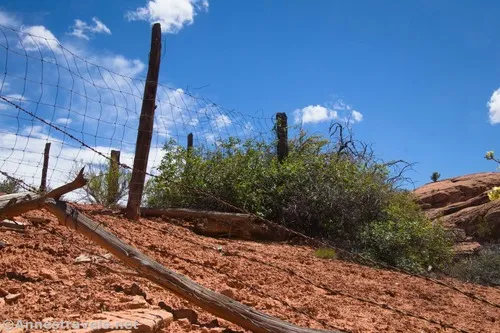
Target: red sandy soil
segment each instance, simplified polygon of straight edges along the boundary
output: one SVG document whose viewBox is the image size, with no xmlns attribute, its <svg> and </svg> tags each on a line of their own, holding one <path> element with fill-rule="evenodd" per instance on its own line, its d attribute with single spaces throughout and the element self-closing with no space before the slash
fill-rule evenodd
<svg viewBox="0 0 500 333">
<path fill-rule="evenodd" d="M 319 259 L 313 255 L 314 248 L 283 243 L 266 243 L 212 238 L 196 235 L 187 227 L 188 223 L 176 220 L 142 219 L 137 223 L 129 222 L 119 214 L 99 213 L 98 207 L 80 206 L 90 216 L 124 240 L 166 266 L 213 290 L 221 292 L 261 311 L 304 327 L 330 329 L 334 327 L 352 332 L 454 332 L 455 330 L 404 315 L 346 296 L 352 296 L 384 304 L 431 319 L 453 325 L 468 332 L 500 332 L 500 309 L 471 299 L 457 292 L 422 279 L 391 271 L 375 269 L 344 261 Z M 56 219 L 44 211 L 34 211 L 25 215 L 49 218 L 49 224 L 29 227 L 25 233 L 0 231 L 0 240 L 10 245 L 0 251 L 0 289 L 12 293 L 21 293 L 22 297 L 13 303 L 0 306 L 0 322 L 9 319 L 35 321 L 50 317 L 56 320 L 85 320 L 102 311 L 123 310 L 133 297 L 124 293 L 135 282 L 145 294 L 148 304 L 157 305 L 162 302 L 174 309 L 193 309 L 198 315 L 198 324 L 190 326 L 178 321 L 170 325 L 164 332 L 202 332 L 202 327 L 217 318 L 139 276 L 115 259 L 99 263 L 74 263 L 74 259 L 82 254 L 91 255 L 106 255 L 105 251 L 80 235 L 58 224 Z M 500 289 L 469 284 L 446 278 L 446 282 L 500 304 Z M 238 332 L 246 331 L 219 318 L 217 326 Z M 331 296 L 324 288 L 317 287 L 325 285 L 344 294 Z M 17 221 L 28 221 L 20 217 Z M 313 283 L 305 282 L 300 276 Z"/>
</svg>

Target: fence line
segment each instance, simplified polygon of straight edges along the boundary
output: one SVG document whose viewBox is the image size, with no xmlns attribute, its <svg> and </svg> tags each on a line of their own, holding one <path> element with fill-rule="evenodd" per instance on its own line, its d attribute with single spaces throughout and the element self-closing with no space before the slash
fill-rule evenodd
<svg viewBox="0 0 500 333">
<path fill-rule="evenodd" d="M 6 119 L 0 142 L 0 173 L 30 191 L 39 191 L 38 186 L 28 184 L 19 169 L 22 165 L 31 167 L 33 184 L 38 171 L 42 172 L 41 178 L 53 186 L 64 182 L 68 179 L 58 178 L 53 174 L 68 172 L 67 167 L 58 167 L 59 160 L 76 163 L 79 155 L 83 155 L 87 164 L 101 164 L 105 161 L 114 161 L 108 152 L 116 150 L 130 154 L 135 143 L 130 138 L 136 136 L 139 117 L 139 105 L 149 99 L 141 97 L 140 90 L 152 80 L 143 80 L 137 76 L 126 76 L 92 63 L 78 56 L 57 42 L 0 26 L 4 44 L 0 39 L 0 59 L 4 59 L 3 72 L 0 72 L 0 116 Z M 151 162 L 156 166 L 164 140 L 174 139 L 177 143 L 200 147 L 211 146 L 229 137 L 246 138 L 270 138 L 274 136 L 273 127 L 278 126 L 280 145 L 278 149 L 282 160 L 288 150 L 283 144 L 286 140 L 285 126 L 268 118 L 246 116 L 233 110 L 227 110 L 209 100 L 194 95 L 189 92 L 158 84 L 157 108 L 152 136 L 156 155 Z M 381 266 L 420 278 L 453 290 L 474 300 L 500 309 L 498 304 L 449 284 L 423 275 L 413 273 L 345 250 L 289 229 L 290 233 L 324 247 L 331 248 L 375 265 Z M 201 197 L 210 198 L 237 211 L 252 213 L 196 188 Z M 142 172 L 144 176 L 157 177 L 153 167 L 141 171 L 120 160 L 117 165 L 128 170 Z M 42 143 L 52 144 L 52 154 L 41 152 L 29 147 Z M 409 313 L 398 313 L 411 316 L 436 324 L 459 330 L 451 325 L 437 322 Z M 55 165 L 49 168 L 49 161 L 41 163 L 42 156 L 56 158 Z M 265 222 L 282 227 L 281 225 L 252 214 Z M 95 131 L 91 132 L 86 122 L 94 124 Z M 40 161 L 33 160 L 31 154 L 40 155 Z M 63 149 L 75 150 L 66 156 Z M 282 121 L 286 121 L 286 116 L 279 116 Z M 88 151 L 93 152 L 90 156 L 84 154 Z M 15 45 L 12 37 L 18 38 Z M 41 77 L 37 81 L 32 75 Z M 40 190 L 47 189 L 43 185 Z M 394 308 L 395 312 L 402 311 Z"/>
</svg>

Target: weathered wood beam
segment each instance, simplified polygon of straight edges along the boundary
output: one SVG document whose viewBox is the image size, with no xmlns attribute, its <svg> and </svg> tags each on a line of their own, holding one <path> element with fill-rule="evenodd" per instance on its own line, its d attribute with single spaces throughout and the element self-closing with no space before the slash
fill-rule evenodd
<svg viewBox="0 0 500 333">
<path fill-rule="evenodd" d="M 32 192 L 27 192 L 17 193 L 0 196 L 0 218 L 4 219 L 18 216 L 31 210 L 42 208 L 44 205 L 46 200 L 50 198 L 57 200 L 63 195 L 86 185 L 87 182 L 83 176 L 84 168 L 82 168 L 76 178 L 70 183 L 61 186 L 45 194 L 41 194 Z"/>
<path fill-rule="evenodd" d="M 269 223 L 251 214 L 231 213 L 188 209 L 179 209 L 175 208 L 165 209 L 141 208 L 140 211 L 141 216 L 148 217 L 163 217 L 190 220 L 194 220 L 194 231 L 199 234 L 211 237 L 228 237 L 249 240 L 261 240 L 280 241 L 289 240 L 293 236 L 290 231 L 283 227 Z"/>
<path fill-rule="evenodd" d="M 186 277 L 167 268 L 124 242 L 89 218 L 85 216 L 64 202 L 48 199 L 44 207 L 57 217 L 61 224 L 75 230 L 87 238 L 93 241 L 114 255 L 130 267 L 136 270 L 143 277 L 162 286 L 177 295 L 202 308 L 211 314 L 229 321 L 245 329 L 258 333 L 293 333 L 342 332 L 319 330 L 299 327 L 256 310 L 223 295 L 210 290 L 198 284 Z"/>
</svg>

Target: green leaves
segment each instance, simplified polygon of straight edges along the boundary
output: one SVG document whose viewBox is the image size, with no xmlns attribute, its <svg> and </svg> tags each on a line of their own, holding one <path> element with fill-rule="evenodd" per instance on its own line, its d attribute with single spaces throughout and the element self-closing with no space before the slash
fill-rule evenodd
<svg viewBox="0 0 500 333">
<path fill-rule="evenodd" d="M 425 221 L 417 205 L 411 205 L 411 198 L 406 194 L 398 194 L 389 181 L 390 173 L 387 165 L 375 163 L 374 159 L 361 159 L 348 149 L 341 154 L 335 150 L 337 145 L 320 136 L 309 136 L 302 131 L 299 137 L 290 139 L 288 156 L 281 164 L 277 161 L 275 143 L 231 138 L 208 149 L 195 149 L 188 151 L 173 141 L 167 142 L 164 149 L 165 155 L 159 168 L 160 177 L 151 181 L 147 188 L 148 205 L 154 207 L 178 207 L 225 211 L 233 210 L 225 202 L 234 206 L 275 221 L 308 235 L 334 240 L 359 251 L 368 251 L 377 258 L 399 265 L 420 269 L 428 264 L 439 266 L 439 257 L 446 246 L 437 244 L 441 241 L 440 230 L 431 228 L 430 222 Z M 427 242 L 438 245 L 426 246 Z"/>
</svg>

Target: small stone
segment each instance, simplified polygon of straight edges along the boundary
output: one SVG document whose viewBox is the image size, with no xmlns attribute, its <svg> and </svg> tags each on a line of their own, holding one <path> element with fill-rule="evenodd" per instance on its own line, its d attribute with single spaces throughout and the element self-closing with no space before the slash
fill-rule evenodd
<svg viewBox="0 0 500 333">
<path fill-rule="evenodd" d="M 215 328 L 213 328 L 209 330 L 209 333 L 220 333 L 224 331 L 226 329 L 219 327 Z"/>
<path fill-rule="evenodd" d="M 235 298 L 235 295 L 233 290 L 228 288 L 229 289 L 225 289 L 220 292 L 221 294 L 233 299 Z"/>
<path fill-rule="evenodd" d="M 57 275 L 54 271 L 47 269 L 42 269 L 39 274 L 42 277 L 51 280 L 56 281 L 58 280 L 58 276 Z"/>
<path fill-rule="evenodd" d="M 125 307 L 129 309 L 136 309 L 143 308 L 147 308 L 149 305 L 143 297 L 139 296 L 134 296 L 132 300 L 132 301 L 125 303 Z"/>
<path fill-rule="evenodd" d="M 180 319 L 176 322 L 180 325 L 179 326 L 185 329 L 191 329 L 191 324 L 187 318 L 181 318 L 183 319 Z"/>
<path fill-rule="evenodd" d="M 21 289 L 20 287 L 16 286 L 17 287 L 13 287 L 9 288 L 7 294 L 15 294 L 20 293 Z"/>
<path fill-rule="evenodd" d="M 127 293 L 130 295 L 134 296 L 137 295 L 144 296 L 142 297 L 146 298 L 146 294 L 144 291 L 137 283 L 133 282 Z"/>
<path fill-rule="evenodd" d="M 198 315 L 194 310 L 188 309 L 176 309 L 178 310 L 173 310 L 169 311 L 173 314 L 175 320 L 184 319 L 184 318 L 189 320 L 189 322 L 193 324 L 198 322 Z"/>
<path fill-rule="evenodd" d="M 4 299 L 2 298 L 0 298 L 0 308 L 1 310 L 4 306 L 5 308 L 6 303 Z"/>
<path fill-rule="evenodd" d="M 92 258 L 86 255 L 82 254 L 81 255 L 74 259 L 74 263 L 78 264 L 81 263 L 87 263 L 92 262 Z"/>
<path fill-rule="evenodd" d="M 6 247 L 7 247 L 7 243 L 0 241 L 0 250 Z"/>
<path fill-rule="evenodd" d="M 20 298 L 21 298 L 22 294 L 20 293 L 16 294 L 9 294 L 6 296 L 5 297 L 5 301 L 7 304 L 11 304 L 16 301 Z"/>
</svg>

